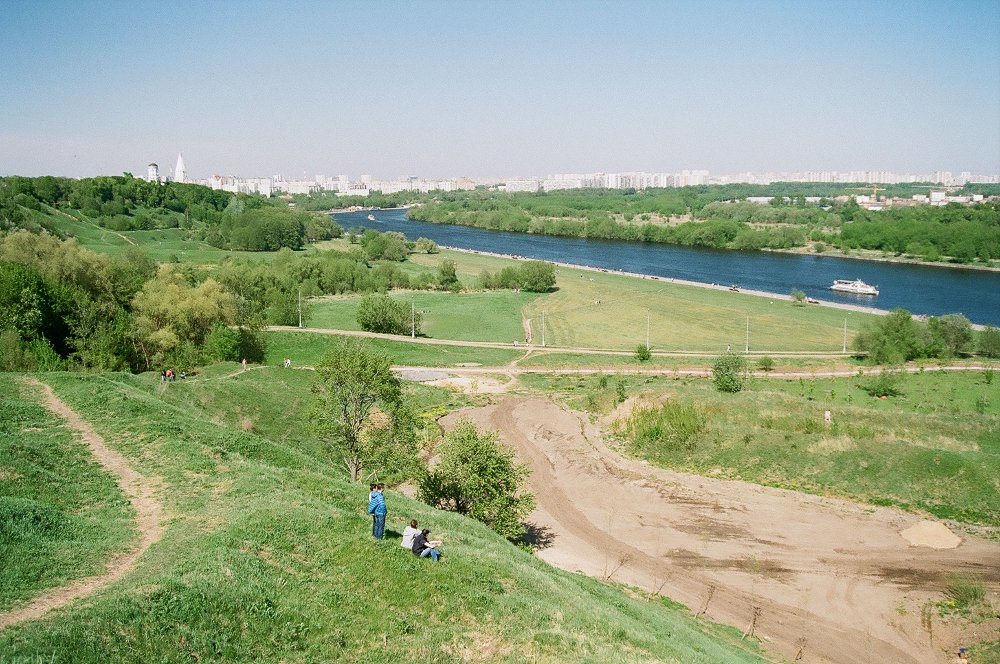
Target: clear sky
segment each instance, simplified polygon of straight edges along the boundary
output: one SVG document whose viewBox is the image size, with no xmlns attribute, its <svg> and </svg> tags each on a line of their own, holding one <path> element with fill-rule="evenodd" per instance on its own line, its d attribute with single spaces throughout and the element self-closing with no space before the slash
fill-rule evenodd
<svg viewBox="0 0 1000 664">
<path fill-rule="evenodd" d="M 120 2 L 0 0 L 0 175 L 143 173 L 152 160 L 166 173 L 182 151 L 190 176 L 335 175 L 499 176 L 598 171 L 708 169 L 714 173 L 804 169 L 1000 172 L 1000 0 L 931 2 L 896 0 L 854 2 L 831 0 L 688 2 L 346 2 L 129 1 Z"/>
</svg>

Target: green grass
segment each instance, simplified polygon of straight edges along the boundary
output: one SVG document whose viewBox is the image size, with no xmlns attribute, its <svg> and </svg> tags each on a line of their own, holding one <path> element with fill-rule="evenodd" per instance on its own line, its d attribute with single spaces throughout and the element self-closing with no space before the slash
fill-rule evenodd
<svg viewBox="0 0 1000 664">
<path fill-rule="evenodd" d="M 980 372 L 945 373 L 929 372 L 904 377 L 900 386 L 903 395 L 882 400 L 869 396 L 863 387 L 868 377 L 806 380 L 754 379 L 749 390 L 733 395 L 718 393 L 709 380 L 622 376 L 596 376 L 522 376 L 522 382 L 538 390 L 559 392 L 570 405 L 599 414 L 608 412 L 617 404 L 617 383 L 624 382 L 626 395 L 666 395 L 681 404 L 694 407 L 706 420 L 706 427 L 679 449 L 671 445 L 635 447 L 626 439 L 625 448 L 653 462 L 679 470 L 743 480 L 818 494 L 833 494 L 876 505 L 891 505 L 948 519 L 989 526 L 1000 526 L 1000 384 L 987 384 Z M 831 411 L 832 423 L 826 426 L 823 412 Z"/>
<path fill-rule="evenodd" d="M 511 342 L 524 340 L 521 309 L 541 296 L 540 294 L 508 291 L 459 293 L 415 291 L 391 292 L 391 296 L 408 304 L 413 303 L 417 311 L 423 312 L 422 332 L 426 337 L 470 341 Z M 313 302 L 309 327 L 355 330 L 361 329 L 356 320 L 356 311 L 360 296 L 319 299 Z"/>
<path fill-rule="evenodd" d="M 126 548 L 135 535 L 132 510 L 112 476 L 96 463 L 85 444 L 75 439 L 63 422 L 40 405 L 41 394 L 37 389 L 21 383 L 14 375 L 0 373 L 0 562 L 0 610 L 6 610 L 48 589 L 80 577 L 102 573 L 109 557 Z"/>
<path fill-rule="evenodd" d="M 340 469 L 313 455 L 308 446 L 270 441 L 259 434 L 219 424 L 199 414 L 202 407 L 171 385 L 169 402 L 159 397 L 148 376 L 61 374 L 43 378 L 143 474 L 163 478 L 164 536 L 120 582 L 53 615 L 0 631 L 0 661 L 106 662 L 275 661 L 296 662 L 457 662 L 469 659 L 503 662 L 762 662 L 734 630 L 695 620 L 689 612 L 653 598 L 583 576 L 559 571 L 504 541 L 477 522 L 434 510 L 390 490 L 389 542 L 373 543 L 366 515 L 367 487 L 347 483 Z M 416 518 L 443 536 L 445 559 L 438 565 L 417 558 L 398 546 L 399 533 L 408 518 Z M 232 394 L 234 399 L 258 398 L 251 393 Z"/>
<path fill-rule="evenodd" d="M 379 339 L 369 339 L 372 346 L 387 353 L 395 364 L 414 366 L 452 366 L 468 363 L 476 363 L 485 366 L 501 366 L 523 356 L 523 352 L 512 349 L 469 347 L 425 344 Z M 272 365 L 280 365 L 285 357 L 292 358 L 294 364 L 316 365 L 336 342 L 338 336 L 316 333 L 279 331 L 267 333 L 268 346 L 265 361 Z"/>
</svg>

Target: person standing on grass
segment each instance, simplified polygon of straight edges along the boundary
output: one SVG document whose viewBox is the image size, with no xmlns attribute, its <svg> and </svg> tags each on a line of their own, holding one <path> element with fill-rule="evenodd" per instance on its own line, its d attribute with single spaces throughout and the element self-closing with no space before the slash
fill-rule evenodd
<svg viewBox="0 0 1000 664">
<path fill-rule="evenodd" d="M 375 540 L 382 540 L 384 537 L 384 533 L 387 510 L 385 499 L 383 493 L 384 489 L 384 485 L 378 483 L 374 492 L 370 496 L 370 501 L 368 509 L 368 514 L 372 515 L 373 519 L 372 533 Z"/>
</svg>

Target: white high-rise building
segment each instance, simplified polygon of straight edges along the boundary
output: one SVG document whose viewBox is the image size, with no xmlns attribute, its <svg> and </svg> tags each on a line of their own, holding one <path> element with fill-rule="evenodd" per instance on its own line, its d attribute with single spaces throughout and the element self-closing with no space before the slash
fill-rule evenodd
<svg viewBox="0 0 1000 664">
<path fill-rule="evenodd" d="M 159 182 L 159 178 L 158 165 L 155 163 L 149 163 L 147 169 L 147 181 L 152 182 Z"/>
<path fill-rule="evenodd" d="M 174 181 L 177 182 L 182 183 L 186 181 L 186 171 L 184 163 L 182 154 L 179 153 L 174 174 Z"/>
</svg>

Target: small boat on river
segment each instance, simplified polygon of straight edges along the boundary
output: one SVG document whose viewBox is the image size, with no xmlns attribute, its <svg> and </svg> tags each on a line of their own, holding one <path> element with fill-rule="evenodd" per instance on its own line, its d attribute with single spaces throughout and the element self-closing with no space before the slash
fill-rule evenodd
<svg viewBox="0 0 1000 664">
<path fill-rule="evenodd" d="M 831 290 L 863 295 L 877 296 L 880 292 L 876 287 L 868 284 L 859 279 L 853 280 L 838 279 L 834 281 Z"/>
<path fill-rule="evenodd" d="M 376 218 L 374 214 L 369 213 L 366 218 L 370 221 L 376 221 Z"/>
</svg>

